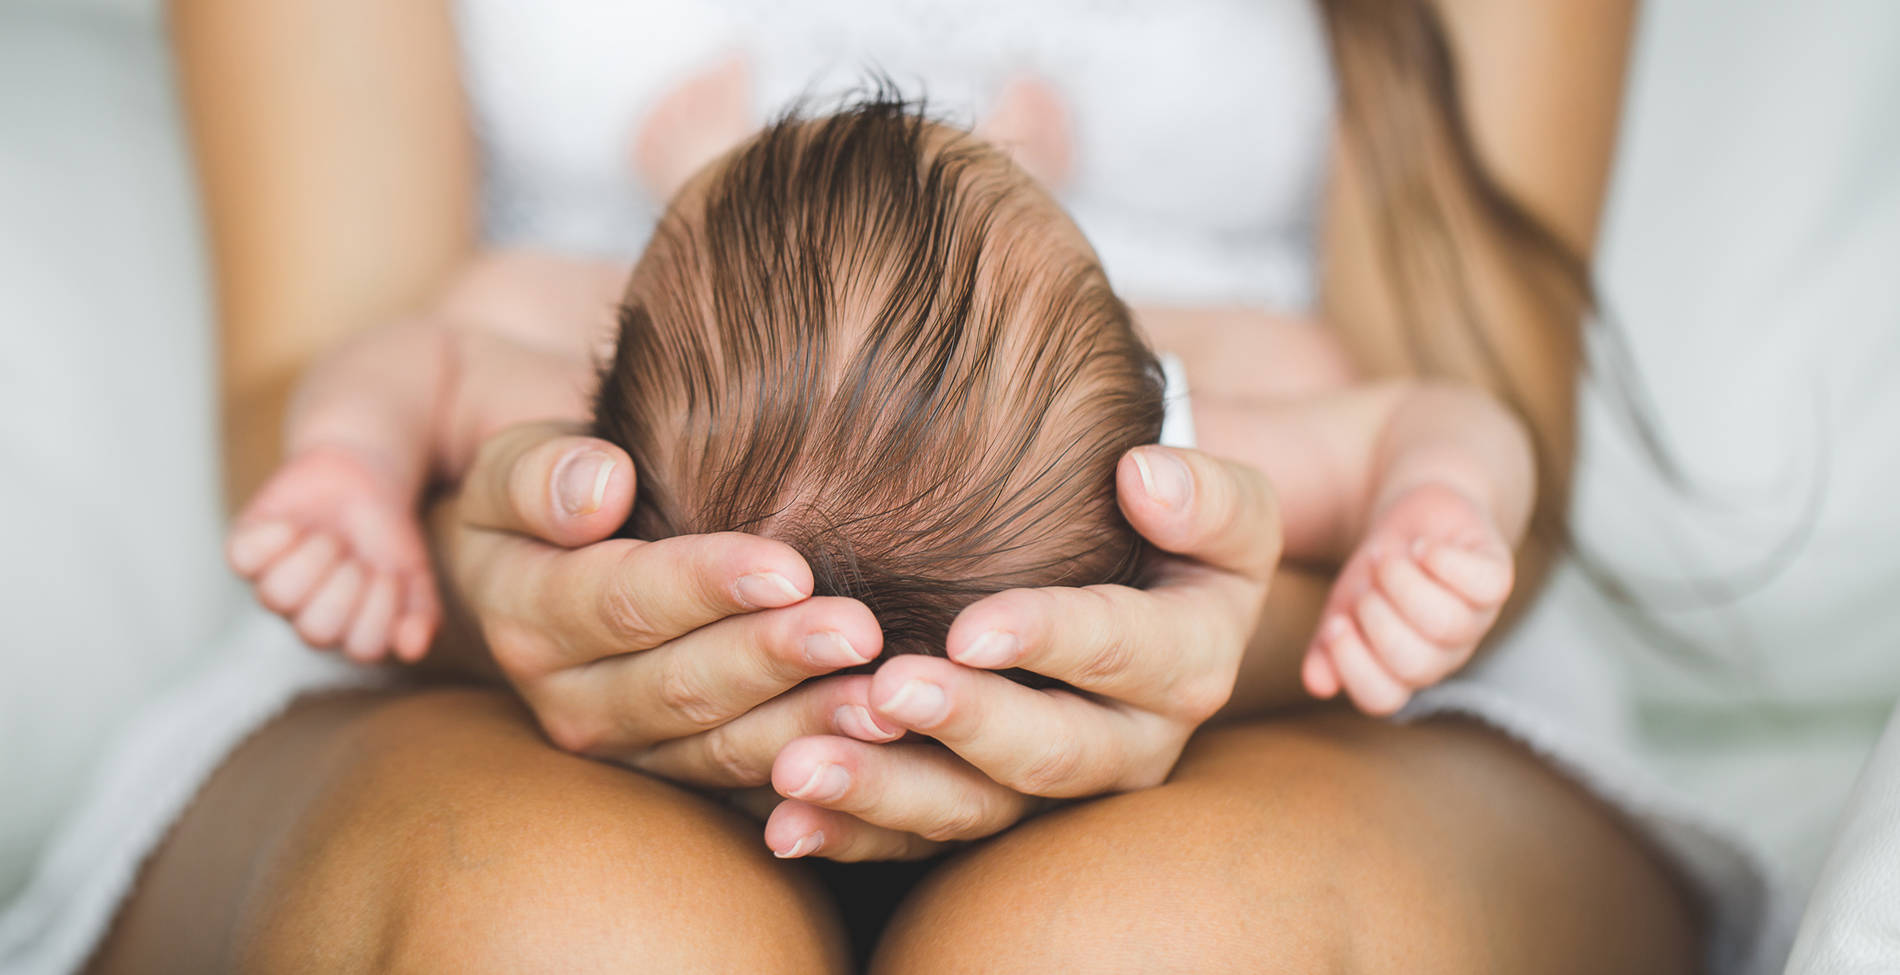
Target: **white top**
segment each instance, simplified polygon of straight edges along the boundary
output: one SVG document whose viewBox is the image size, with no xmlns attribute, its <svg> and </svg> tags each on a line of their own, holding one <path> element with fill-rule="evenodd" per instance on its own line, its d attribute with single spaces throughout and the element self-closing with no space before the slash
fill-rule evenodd
<svg viewBox="0 0 1900 975">
<path fill-rule="evenodd" d="M 1332 81 L 1320 26 L 1305 0 L 1054 0 L 1032 4 L 1004 0 L 778 3 L 767 0 L 713 0 L 703 3 L 597 0 L 528 5 L 504 0 L 463 0 L 459 10 L 467 79 L 487 168 L 487 227 L 492 239 L 627 256 L 637 255 L 660 209 L 632 176 L 632 138 L 648 107 L 689 72 L 739 50 L 751 62 L 756 104 L 767 118 L 807 94 L 821 105 L 880 71 L 951 119 L 976 120 L 1009 80 L 1028 72 L 1049 81 L 1066 100 L 1076 136 L 1077 172 L 1062 200 L 1094 244 L 1119 292 L 1136 299 L 1240 300 L 1284 308 L 1304 307 L 1312 295 L 1314 218 L 1329 138 Z"/>
</svg>

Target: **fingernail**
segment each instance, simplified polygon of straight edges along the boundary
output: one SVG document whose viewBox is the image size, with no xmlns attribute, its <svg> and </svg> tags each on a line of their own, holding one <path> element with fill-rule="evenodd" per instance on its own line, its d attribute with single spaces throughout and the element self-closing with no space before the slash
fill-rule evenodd
<svg viewBox="0 0 1900 975">
<path fill-rule="evenodd" d="M 241 572 L 249 572 L 261 567 L 263 562 L 286 545 L 295 531 L 289 523 L 271 521 L 247 526 L 234 533 L 229 542 L 229 556 L 233 566 Z"/>
<path fill-rule="evenodd" d="M 802 649 L 807 661 L 813 665 L 828 668 L 850 667 L 866 662 L 866 658 L 857 651 L 843 635 L 833 631 L 808 634 L 802 641 Z"/>
<path fill-rule="evenodd" d="M 743 575 L 735 584 L 735 594 L 740 601 L 753 608 L 774 608 L 792 604 L 803 599 L 804 595 L 783 575 L 771 572 Z"/>
<path fill-rule="evenodd" d="M 1021 648 L 1020 641 L 1016 635 L 1005 631 L 991 630 L 983 633 L 960 654 L 956 656 L 957 661 L 968 666 L 988 669 L 1008 666 L 1017 660 Z"/>
<path fill-rule="evenodd" d="M 898 691 L 881 709 L 887 714 L 913 727 L 926 728 L 941 722 L 947 714 L 947 699 L 941 687 L 927 681 L 914 679 L 903 684 Z"/>
<path fill-rule="evenodd" d="M 1171 453 L 1162 449 L 1141 449 L 1134 452 L 1133 456 L 1145 491 L 1150 497 L 1170 509 L 1179 509 L 1187 503 L 1191 487 L 1190 480 L 1191 476 L 1185 464 Z"/>
<path fill-rule="evenodd" d="M 824 838 L 822 831 L 815 831 L 802 837 L 791 847 L 785 850 L 774 850 L 774 856 L 782 859 L 800 858 L 815 852 L 822 843 Z"/>
<path fill-rule="evenodd" d="M 842 797 L 851 785 L 851 774 L 839 765 L 826 762 L 818 765 L 804 783 L 789 793 L 791 797 L 814 801 L 830 801 Z"/>
<path fill-rule="evenodd" d="M 569 456 L 560 463 L 555 475 L 556 492 L 561 508 L 570 515 L 585 515 L 598 510 L 603 502 L 615 464 L 609 456 L 597 450 L 583 450 Z"/>
<path fill-rule="evenodd" d="M 901 729 L 888 731 L 880 726 L 870 711 L 864 705 L 842 705 L 834 711 L 833 720 L 836 727 L 845 735 L 865 741 L 876 742 L 888 741 L 901 735 Z"/>
</svg>

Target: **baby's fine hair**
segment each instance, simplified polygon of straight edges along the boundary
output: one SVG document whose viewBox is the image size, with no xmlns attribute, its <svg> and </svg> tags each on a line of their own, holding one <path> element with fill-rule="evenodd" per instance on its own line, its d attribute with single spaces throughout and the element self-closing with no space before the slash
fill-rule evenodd
<svg viewBox="0 0 1900 975">
<path fill-rule="evenodd" d="M 1161 371 L 1087 244 L 1051 199 L 995 149 L 966 134 L 928 121 L 916 106 L 882 92 L 826 117 L 785 116 L 696 178 L 672 204 L 634 272 L 621 314 L 618 347 L 599 384 L 595 432 L 630 452 L 639 474 L 635 507 L 621 535 L 644 539 L 736 529 L 783 540 L 808 559 L 818 594 L 859 598 L 877 615 L 888 653 L 941 652 L 948 627 L 963 606 L 1009 588 L 1139 582 L 1145 548 L 1115 502 L 1115 467 L 1125 450 L 1157 439 L 1162 417 Z"/>
</svg>

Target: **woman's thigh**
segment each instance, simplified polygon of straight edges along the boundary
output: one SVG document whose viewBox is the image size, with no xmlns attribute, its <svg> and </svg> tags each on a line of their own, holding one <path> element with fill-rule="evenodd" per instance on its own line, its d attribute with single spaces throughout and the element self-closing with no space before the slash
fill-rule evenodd
<svg viewBox="0 0 1900 975">
<path fill-rule="evenodd" d="M 447 688 L 398 696 L 351 696 L 304 702 L 256 736 L 225 762 L 147 865 L 92 968 L 97 971 L 512 971 L 822 972 L 844 970 L 844 943 L 831 907 L 803 870 L 771 858 L 756 828 L 717 804 L 642 776 L 559 752 L 544 743 L 522 710 L 500 693 Z"/>
<path fill-rule="evenodd" d="M 1442 721 L 1401 727 L 1336 712 L 1210 730 L 1196 737 L 1168 785 L 1079 805 L 1041 817 L 955 859 L 931 877 L 901 909 L 880 948 L 875 970 L 909 975 L 938 972 L 1214 972 L 1685 973 L 1696 968 L 1696 921 L 1668 873 L 1607 809 L 1512 743 L 1470 723 Z"/>
</svg>

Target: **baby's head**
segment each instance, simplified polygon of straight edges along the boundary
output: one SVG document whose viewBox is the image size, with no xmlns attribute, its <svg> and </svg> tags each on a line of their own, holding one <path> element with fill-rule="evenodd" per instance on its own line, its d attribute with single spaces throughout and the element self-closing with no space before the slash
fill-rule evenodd
<svg viewBox="0 0 1900 975">
<path fill-rule="evenodd" d="M 808 559 L 818 594 L 859 598 L 877 615 L 888 653 L 938 652 L 957 612 L 982 596 L 1010 588 L 1137 582 L 1144 548 L 1117 508 L 1114 471 L 1123 451 L 1156 440 L 1162 419 L 1161 373 L 1087 243 L 1054 201 L 999 151 L 960 131 L 928 122 L 900 101 L 881 97 L 824 118 L 782 120 L 700 173 L 675 199 L 632 275 L 622 313 L 618 350 L 601 381 L 595 432 L 630 452 L 639 474 L 636 504 L 622 535 L 645 539 L 737 529 L 783 540 Z"/>
</svg>

